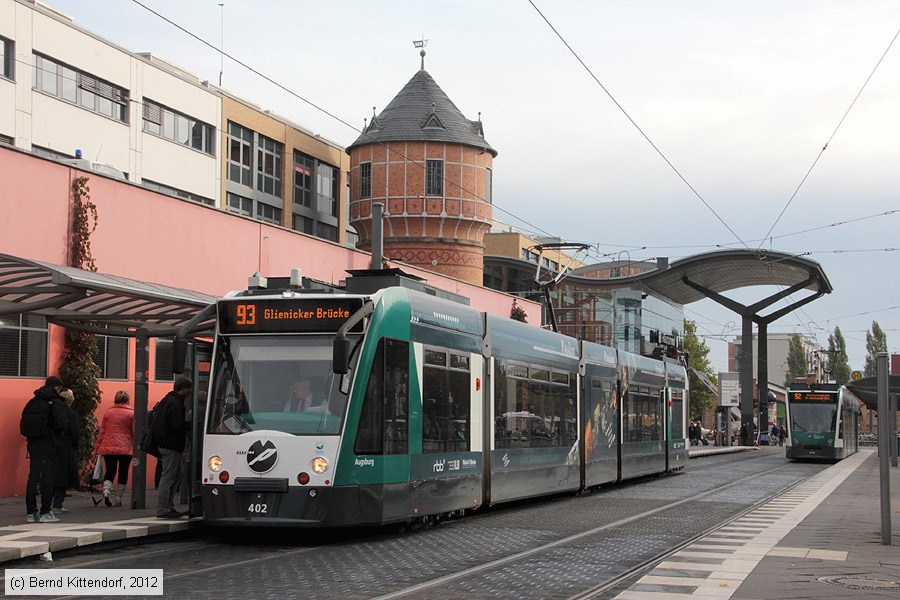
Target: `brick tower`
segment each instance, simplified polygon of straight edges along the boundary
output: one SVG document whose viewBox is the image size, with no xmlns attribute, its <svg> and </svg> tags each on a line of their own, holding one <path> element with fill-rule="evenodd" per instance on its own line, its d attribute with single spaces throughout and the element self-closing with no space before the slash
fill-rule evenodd
<svg viewBox="0 0 900 600">
<path fill-rule="evenodd" d="M 350 155 L 350 223 L 359 233 L 358 248 L 370 250 L 372 243 L 372 203 L 384 204 L 384 253 L 386 257 L 479 285 L 483 282 L 483 235 L 489 230 L 492 216 L 491 203 L 492 160 L 498 153 L 485 141 L 481 121 L 467 120 L 425 70 L 423 66 L 379 115 L 374 115 L 362 135 L 347 148 Z"/>
</svg>

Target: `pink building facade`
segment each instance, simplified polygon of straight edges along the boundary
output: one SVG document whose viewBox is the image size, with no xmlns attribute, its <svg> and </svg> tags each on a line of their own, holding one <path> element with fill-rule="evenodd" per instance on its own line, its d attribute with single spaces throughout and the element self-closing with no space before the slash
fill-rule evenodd
<svg viewBox="0 0 900 600">
<path fill-rule="evenodd" d="M 247 277 L 258 271 L 265 276 L 287 276 L 292 268 L 301 268 L 306 277 L 337 284 L 347 278 L 346 270 L 369 268 L 369 254 L 227 212 L 223 210 L 147 190 L 138 185 L 81 171 L 22 151 L 0 146 L 0 208 L 5 216 L 0 221 L 0 253 L 66 266 L 72 209 L 72 183 L 78 176 L 88 175 L 91 201 L 97 206 L 99 218 L 96 230 L 91 237 L 91 247 L 99 272 L 221 296 L 231 290 L 246 288 Z M 0 480 L 0 496 L 23 495 L 28 468 L 24 440 L 16 429 L 22 408 L 46 375 L 58 373 L 63 341 L 63 329 L 50 325 L 47 334 L 47 372 L 39 377 L 0 375 L 0 401 L 3 405 L 5 418 L 0 419 L 0 461 L 6 466 L 6 476 Z M 425 279 L 426 283 L 470 298 L 471 305 L 483 311 L 509 316 L 514 297 L 421 269 L 403 266 L 406 271 Z M 119 388 L 134 393 L 134 340 L 129 341 L 127 378 L 100 380 L 103 398 L 96 415 L 99 421 Z M 150 406 L 171 389 L 171 380 L 155 381 L 154 353 L 151 347 Z M 531 323 L 540 323 L 540 305 L 518 299 Z"/>
</svg>

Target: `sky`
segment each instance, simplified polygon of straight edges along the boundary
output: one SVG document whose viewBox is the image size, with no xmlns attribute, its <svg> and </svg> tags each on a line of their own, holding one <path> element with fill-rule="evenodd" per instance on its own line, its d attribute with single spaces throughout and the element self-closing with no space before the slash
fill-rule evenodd
<svg viewBox="0 0 900 600">
<path fill-rule="evenodd" d="M 112 11 L 108 0 L 46 0 L 83 27 L 133 52 L 151 52 L 215 84 L 222 70 L 222 87 L 346 147 L 357 138 L 364 119 L 382 110 L 421 66 L 414 40 L 427 39 L 425 68 L 468 119 L 482 118 L 486 140 L 500 153 L 494 161 L 494 217 L 524 230 L 594 245 L 590 262 L 667 258 L 671 261 L 720 247 L 765 248 L 804 256 L 821 264 L 835 291 L 769 325 L 769 333 L 798 333 L 813 337 L 825 348 L 836 325 L 847 339 L 850 368 L 863 370 L 866 332 L 875 320 L 887 333 L 889 352 L 900 353 L 900 174 L 900 39 L 900 3 L 893 1 L 733 1 L 405 0 L 307 2 L 296 0 L 119 0 Z M 716 371 L 727 370 L 727 342 L 740 335 L 740 317 L 708 299 L 684 307 L 686 317 L 696 321 Z M 746 305 L 774 294 L 779 288 L 758 286 L 726 294 Z M 282 85 L 286 92 L 219 53 L 218 48 Z M 209 44 L 201 42 L 147 10 L 147 6 Z"/>
</svg>

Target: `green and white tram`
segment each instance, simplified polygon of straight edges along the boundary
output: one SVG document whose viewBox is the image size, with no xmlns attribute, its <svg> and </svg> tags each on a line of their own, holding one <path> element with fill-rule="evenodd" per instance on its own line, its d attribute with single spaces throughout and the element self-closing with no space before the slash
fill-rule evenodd
<svg viewBox="0 0 900 600">
<path fill-rule="evenodd" d="M 681 468 L 688 462 L 684 429 L 687 392 L 684 367 L 631 355 L 479 311 L 469 306 L 402 287 L 390 287 L 371 294 L 313 294 L 287 290 L 259 290 L 237 293 L 219 301 L 199 477 L 204 523 L 216 525 L 318 526 L 371 525 L 433 520 L 506 501 L 589 488 L 603 483 Z M 305 402 L 288 401 L 299 380 L 312 391 Z"/>
<path fill-rule="evenodd" d="M 790 459 L 825 460 L 838 461 L 858 451 L 858 429 L 861 412 L 861 401 L 845 387 L 831 384 L 806 387 L 795 387 L 787 389 L 786 416 L 787 421 L 786 456 Z"/>
</svg>

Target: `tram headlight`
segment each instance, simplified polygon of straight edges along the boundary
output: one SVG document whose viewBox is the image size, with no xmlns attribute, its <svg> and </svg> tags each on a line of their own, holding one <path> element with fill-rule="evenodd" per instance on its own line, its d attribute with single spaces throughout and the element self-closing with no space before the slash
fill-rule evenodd
<svg viewBox="0 0 900 600">
<path fill-rule="evenodd" d="M 220 456 L 216 455 L 212 455 L 208 461 L 208 465 L 211 471 L 217 472 L 223 467 L 223 462 Z"/>
<path fill-rule="evenodd" d="M 321 457 L 315 457 L 311 462 L 311 467 L 314 472 L 318 474 L 324 473 L 328 467 L 328 462 L 325 458 Z"/>
</svg>

